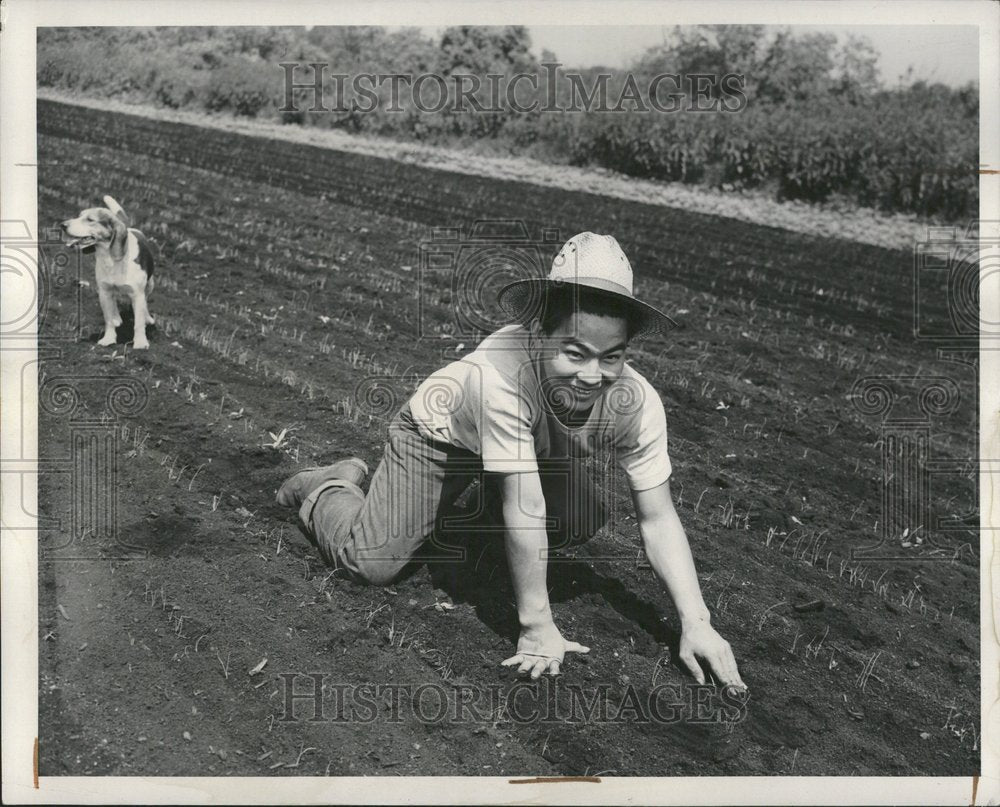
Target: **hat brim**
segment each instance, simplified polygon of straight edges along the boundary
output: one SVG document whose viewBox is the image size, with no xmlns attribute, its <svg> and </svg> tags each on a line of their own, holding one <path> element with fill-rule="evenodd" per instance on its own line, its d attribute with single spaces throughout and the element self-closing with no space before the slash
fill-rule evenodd
<svg viewBox="0 0 1000 807">
<path fill-rule="evenodd" d="M 583 284 L 573 284 L 563 281 L 556 281 L 546 278 L 533 278 L 512 282 L 503 287 L 498 294 L 498 301 L 502 309 L 515 321 L 526 324 L 542 314 L 548 293 L 555 288 L 564 289 L 572 285 L 591 293 L 617 300 L 626 304 L 630 311 L 633 339 L 666 332 L 678 327 L 678 323 L 655 307 L 629 296 L 606 289 Z"/>
</svg>

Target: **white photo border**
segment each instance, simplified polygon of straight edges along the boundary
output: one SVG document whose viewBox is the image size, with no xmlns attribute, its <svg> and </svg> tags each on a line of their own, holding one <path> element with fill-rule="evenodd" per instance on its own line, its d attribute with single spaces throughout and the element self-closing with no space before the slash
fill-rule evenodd
<svg viewBox="0 0 1000 807">
<path fill-rule="evenodd" d="M 4 528 L 2 538 L 2 750 L 3 800 L 7 803 L 396 803 L 707 804 L 905 803 L 909 804 L 996 803 L 1000 800 L 1000 713 L 997 708 L 1000 643 L 997 630 L 1000 564 L 993 544 L 1000 518 L 994 507 L 1000 488 L 990 472 L 980 475 L 981 528 L 981 667 L 982 771 L 980 777 L 750 777 L 604 778 L 598 783 L 572 781 L 523 783 L 498 777 L 286 777 L 41 777 L 36 776 L 38 719 L 37 533 Z M 127 0 L 40 0 L 0 5 L 0 143 L 0 219 L 37 222 L 36 89 L 35 56 L 37 27 L 105 24 L 117 26 L 338 24 L 424 25 L 469 24 L 585 25 L 731 23 L 853 25 L 977 25 L 980 57 L 980 220 L 991 223 L 993 237 L 1000 235 L 1000 53 L 1000 4 L 984 0 L 948 2 L 831 0 L 780 2 L 643 2 L 635 0 L 520 2 L 355 2 L 292 0 L 274 4 L 260 0 L 180 0 L 167 4 Z M 0 421 L 5 444 L 14 434 L 37 457 L 37 390 L 22 387 L 23 371 L 37 361 L 36 350 L 1 344 L 2 370 Z M 983 342 L 980 353 L 980 456 L 1000 466 L 1000 356 Z M 5 315 L 31 305 L 36 292 L 29 282 L 4 275 L 0 304 Z M 1000 322 L 1000 273 L 986 277 L 980 297 L 984 320 Z M 18 503 L 3 495 L 1 524 L 8 525 Z M 37 491 L 29 491 L 23 503 L 37 511 Z"/>
</svg>

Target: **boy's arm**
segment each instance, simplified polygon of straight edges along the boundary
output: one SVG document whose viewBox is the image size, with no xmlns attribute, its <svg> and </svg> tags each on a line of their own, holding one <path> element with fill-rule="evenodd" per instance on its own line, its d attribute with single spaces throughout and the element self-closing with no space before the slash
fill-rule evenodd
<svg viewBox="0 0 1000 807">
<path fill-rule="evenodd" d="M 679 656 L 699 683 L 704 683 L 704 674 L 696 657 L 707 660 L 724 685 L 746 687 L 741 678 L 730 645 L 710 626 L 710 615 L 702 596 L 689 544 L 672 500 L 668 481 L 654 488 L 632 492 L 646 555 L 656 574 L 664 583 L 673 601 L 681 622 L 682 631 Z"/>
<path fill-rule="evenodd" d="M 506 548 L 514 589 L 521 630 L 516 654 L 501 663 L 505 666 L 519 665 L 518 672 L 530 672 L 532 679 L 536 679 L 544 672 L 558 674 L 565 652 L 589 652 L 589 648 L 564 639 L 553 622 L 547 590 L 547 558 L 548 541 L 545 523 L 545 503 L 538 471 L 503 474 L 501 480 L 504 520 L 506 528 Z"/>
</svg>

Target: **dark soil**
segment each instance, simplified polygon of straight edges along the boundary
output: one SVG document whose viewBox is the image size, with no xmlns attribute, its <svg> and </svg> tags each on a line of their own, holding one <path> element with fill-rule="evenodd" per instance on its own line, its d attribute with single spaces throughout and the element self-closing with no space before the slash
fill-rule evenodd
<svg viewBox="0 0 1000 807">
<path fill-rule="evenodd" d="M 976 487 L 977 369 L 963 342 L 949 353 L 914 338 L 911 255 L 594 196 L 452 174 L 372 158 L 44 102 L 39 107 L 39 224 L 44 229 L 111 193 L 158 249 L 150 351 L 132 351 L 126 322 L 115 348 L 102 348 L 92 260 L 47 242 L 40 354 L 40 592 L 40 771 L 41 775 L 419 775 L 968 775 L 979 773 L 979 550 Z M 638 270 L 640 296 L 670 312 L 684 328 L 635 347 L 633 363 L 660 391 L 668 411 L 675 500 L 691 541 L 714 624 L 732 644 L 752 697 L 744 708 L 697 686 L 676 660 L 677 623 L 667 596 L 645 564 L 625 485 L 616 474 L 605 481 L 617 507 L 610 525 L 585 547 L 549 566 L 556 624 L 593 652 L 568 660 L 561 678 L 527 685 L 498 663 L 512 653 L 518 631 L 500 535 L 481 530 L 463 538 L 464 560 L 421 563 L 391 588 L 364 587 L 331 577 L 273 494 L 292 470 L 353 453 L 377 463 L 388 420 L 420 377 L 471 348 L 486 326 L 501 269 L 476 261 L 475 221 L 485 219 L 519 219 L 530 243 L 504 242 L 540 274 L 562 240 L 583 229 L 615 233 Z M 928 419 L 927 455 L 949 471 L 933 477 L 929 508 L 951 526 L 916 543 L 895 532 L 879 549 L 885 437 L 880 415 L 862 412 L 850 395 L 857 379 L 882 376 L 950 379 L 960 396 L 954 411 Z M 439 254 L 458 248 L 437 227 L 463 228 L 470 272 L 455 286 L 450 268 L 421 262 L 421 243 Z M 917 387 L 901 391 L 892 418 L 920 416 Z M 947 324 L 944 302 L 935 298 L 920 315 Z M 471 283 L 482 311 L 474 318 L 460 305 Z M 325 685 L 322 714 L 310 699 L 287 699 Z M 573 710 L 597 698 L 608 708 L 585 719 Z M 362 684 L 369 690 L 347 703 L 336 696 Z"/>
</svg>

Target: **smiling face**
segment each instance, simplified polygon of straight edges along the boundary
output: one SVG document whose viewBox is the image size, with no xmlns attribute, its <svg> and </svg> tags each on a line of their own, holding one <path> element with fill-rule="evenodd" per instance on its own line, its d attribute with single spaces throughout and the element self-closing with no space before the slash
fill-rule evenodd
<svg viewBox="0 0 1000 807">
<path fill-rule="evenodd" d="M 574 415 L 589 410 L 604 391 L 620 377 L 624 369 L 628 337 L 628 323 L 624 317 L 577 311 L 564 318 L 546 334 L 537 319 L 531 325 L 532 334 L 538 347 L 537 356 L 543 390 L 550 407 L 558 414 Z"/>
</svg>

